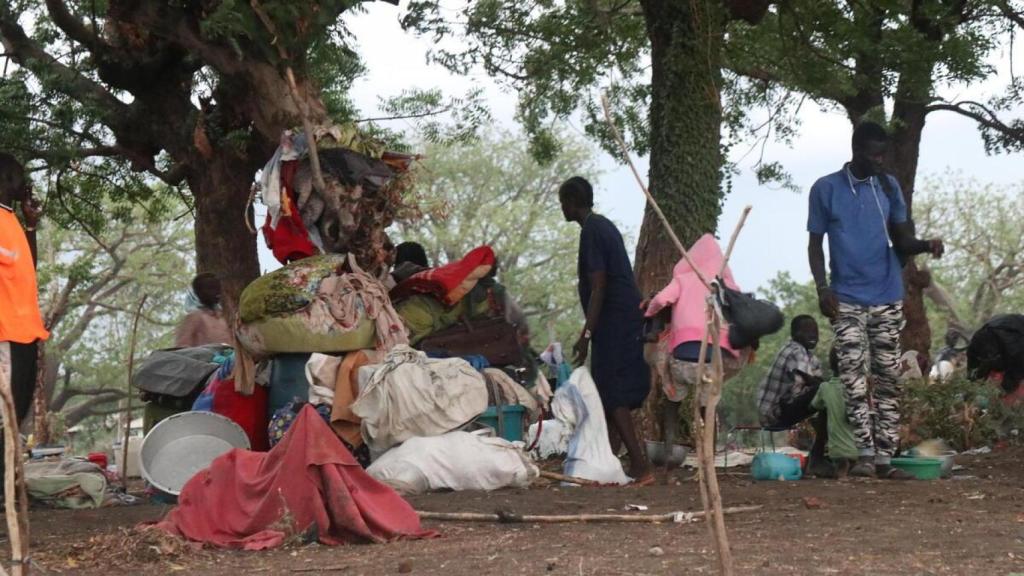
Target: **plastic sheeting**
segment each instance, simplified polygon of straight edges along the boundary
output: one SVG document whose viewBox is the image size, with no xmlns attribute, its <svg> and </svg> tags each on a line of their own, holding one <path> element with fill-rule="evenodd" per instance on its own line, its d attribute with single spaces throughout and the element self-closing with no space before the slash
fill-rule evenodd
<svg viewBox="0 0 1024 576">
<path fill-rule="evenodd" d="M 537 450 L 541 458 L 563 452 L 567 454 L 563 467 L 565 475 L 611 484 L 627 484 L 631 479 L 624 473 L 620 462 L 611 450 L 603 407 L 592 377 L 584 366 L 575 370 L 568 381 L 556 391 L 551 406 L 554 419 L 545 421 Z M 536 423 L 530 427 L 529 438 L 536 437 Z"/>
</svg>

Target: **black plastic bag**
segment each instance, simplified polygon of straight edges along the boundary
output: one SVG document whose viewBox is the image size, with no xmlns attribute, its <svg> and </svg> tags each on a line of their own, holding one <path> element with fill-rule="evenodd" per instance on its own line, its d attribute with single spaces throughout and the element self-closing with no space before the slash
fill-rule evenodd
<svg viewBox="0 0 1024 576">
<path fill-rule="evenodd" d="M 740 349 L 754 346 L 759 339 L 774 333 L 781 329 L 784 323 L 784 316 L 776 305 L 768 301 L 758 299 L 751 295 L 725 287 L 724 282 L 719 281 L 721 293 L 723 315 L 730 326 L 729 331 L 729 345 L 734 349 Z"/>
</svg>

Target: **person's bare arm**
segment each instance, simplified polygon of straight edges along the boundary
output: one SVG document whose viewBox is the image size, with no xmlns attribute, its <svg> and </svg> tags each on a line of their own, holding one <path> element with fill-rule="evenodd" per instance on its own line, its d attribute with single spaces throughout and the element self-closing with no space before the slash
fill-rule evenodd
<svg viewBox="0 0 1024 576">
<path fill-rule="evenodd" d="M 824 234 L 809 233 L 808 253 L 809 263 L 818 295 L 819 307 L 822 314 L 828 318 L 835 318 L 838 312 L 838 300 L 829 286 L 826 271 L 823 244 Z"/>
<path fill-rule="evenodd" d="M 915 237 L 913 225 L 910 221 L 893 225 L 892 230 L 892 240 L 895 248 L 900 254 L 911 256 L 929 252 L 934 258 L 941 258 L 944 253 L 944 242 L 940 239 L 919 240 Z"/>
<path fill-rule="evenodd" d="M 597 327 L 599 323 L 606 292 L 607 280 L 605 271 L 599 271 L 590 274 L 589 279 L 591 287 L 591 294 L 586 316 L 586 323 L 582 334 L 574 347 L 575 361 L 576 366 L 582 365 L 586 360 L 589 348 L 590 336 Z"/>
</svg>

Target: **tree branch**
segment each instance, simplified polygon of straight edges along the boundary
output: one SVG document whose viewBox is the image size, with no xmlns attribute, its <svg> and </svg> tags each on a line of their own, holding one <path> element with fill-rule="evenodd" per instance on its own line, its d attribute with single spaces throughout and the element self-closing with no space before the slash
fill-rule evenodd
<svg viewBox="0 0 1024 576">
<path fill-rule="evenodd" d="M 1001 14 L 1019 27 L 1024 29 L 1024 12 L 1015 10 L 1007 1 L 1003 0 L 996 2 L 996 4 Z"/>
<path fill-rule="evenodd" d="M 18 64 L 31 71 L 38 77 L 52 76 L 60 82 L 62 90 L 82 102 L 88 102 L 95 105 L 107 124 L 113 126 L 129 117 L 130 107 L 97 83 L 60 62 L 29 37 L 17 22 L 17 16 L 10 12 L 10 6 L 5 2 L 0 9 L 0 34 L 4 48 L 10 53 Z"/>
<path fill-rule="evenodd" d="M 996 131 L 1011 139 L 1024 144 L 1024 125 L 1013 126 L 1005 123 L 992 109 L 981 103 L 974 101 L 962 101 L 955 103 L 935 103 L 926 107 L 926 112 L 939 111 L 950 111 L 971 119 L 983 126 Z"/>
<path fill-rule="evenodd" d="M 89 29 L 72 14 L 64 2 L 57 0 L 46 0 L 46 5 L 52 21 L 67 34 L 69 38 L 85 46 L 94 52 L 99 48 L 106 48 L 107 46 L 94 31 Z"/>
</svg>

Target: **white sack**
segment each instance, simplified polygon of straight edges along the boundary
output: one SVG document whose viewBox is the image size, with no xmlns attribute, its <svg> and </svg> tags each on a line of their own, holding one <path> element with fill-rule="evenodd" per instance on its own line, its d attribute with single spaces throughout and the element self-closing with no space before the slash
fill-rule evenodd
<svg viewBox="0 0 1024 576">
<path fill-rule="evenodd" d="M 517 445 L 503 439 L 457 431 L 430 438 L 416 437 L 385 453 L 366 470 L 370 475 L 401 493 L 412 494 L 441 489 L 462 490 L 493 490 L 505 487 L 527 487 L 539 474 L 538 468 L 533 465 Z"/>
<path fill-rule="evenodd" d="M 316 405 L 323 404 L 333 405 L 337 375 L 343 357 L 327 355 L 319 353 L 313 353 L 305 365 L 305 373 L 309 389 L 308 399 L 310 404 Z"/>
<path fill-rule="evenodd" d="M 488 395 L 484 377 L 463 359 L 428 359 L 426 355 L 402 344 L 395 347 L 386 357 L 383 363 L 376 366 L 368 383 L 352 406 L 353 412 L 362 419 L 361 432 L 371 451 L 382 452 L 411 438 L 437 436 L 455 429 L 483 413 L 487 409 Z"/>
<path fill-rule="evenodd" d="M 536 450 L 541 458 L 563 452 L 567 454 L 563 468 L 566 475 L 605 483 L 626 484 L 631 480 L 623 471 L 621 463 L 611 450 L 603 408 L 598 392 L 588 369 L 582 367 L 575 370 L 568 381 L 556 391 L 551 406 L 555 420 L 544 421 L 539 443 Z M 529 428 L 529 438 L 536 438 L 536 423 Z"/>
</svg>

